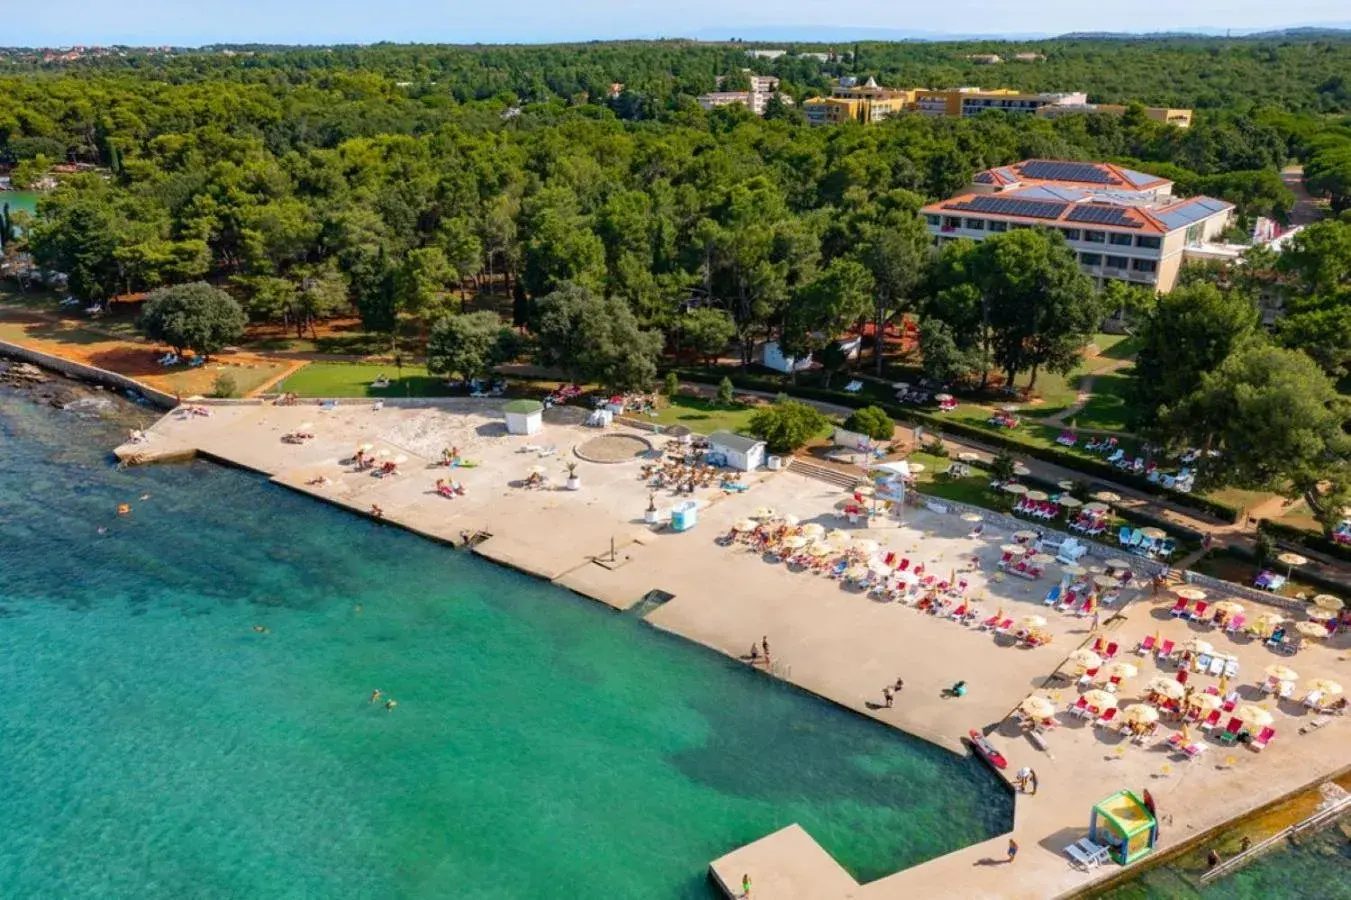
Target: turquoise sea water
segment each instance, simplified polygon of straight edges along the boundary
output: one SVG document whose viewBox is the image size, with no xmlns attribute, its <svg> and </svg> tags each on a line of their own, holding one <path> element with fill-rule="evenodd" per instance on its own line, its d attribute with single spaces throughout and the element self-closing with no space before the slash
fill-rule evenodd
<svg viewBox="0 0 1351 900">
<path fill-rule="evenodd" d="M 34 898 L 708 897 L 707 862 L 782 826 L 798 821 L 860 879 L 869 880 L 1006 829 L 1011 799 L 980 765 L 897 734 L 567 592 L 287 492 L 251 475 L 204 463 L 117 471 L 106 454 L 128 425 L 38 406 L 0 390 L 0 687 L 0 896 Z M 399 700 L 393 712 L 367 701 L 374 687 Z"/>
<path fill-rule="evenodd" d="M 11 212 L 23 210 L 31 214 L 35 213 L 38 197 L 37 193 L 26 191 L 2 191 L 0 195 L 0 207 L 8 203 Z"/>
</svg>

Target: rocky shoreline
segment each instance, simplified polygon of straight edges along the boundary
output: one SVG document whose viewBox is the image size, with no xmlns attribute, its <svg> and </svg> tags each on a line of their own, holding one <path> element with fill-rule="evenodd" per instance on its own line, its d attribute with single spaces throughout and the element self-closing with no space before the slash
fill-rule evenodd
<svg viewBox="0 0 1351 900">
<path fill-rule="evenodd" d="M 126 413 L 136 409 L 135 405 L 117 393 L 100 385 L 94 385 L 46 370 L 29 362 L 0 359 L 0 387 L 28 397 L 34 403 L 64 410 L 105 413 Z"/>
</svg>

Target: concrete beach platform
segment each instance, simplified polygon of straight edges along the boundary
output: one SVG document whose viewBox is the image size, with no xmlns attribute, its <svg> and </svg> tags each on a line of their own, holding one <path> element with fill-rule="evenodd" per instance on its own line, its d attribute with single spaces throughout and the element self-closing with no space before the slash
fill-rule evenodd
<svg viewBox="0 0 1351 900">
<path fill-rule="evenodd" d="M 1070 895 L 1121 871 L 1115 864 L 1088 871 L 1072 866 L 1062 848 L 1086 835 L 1091 805 L 1121 788 L 1152 793 L 1161 817 L 1160 851 L 1182 843 L 1347 766 L 1344 718 L 1300 735 L 1314 715 L 1296 703 L 1268 701 L 1278 735 L 1264 752 L 1219 744 L 1192 730 L 1208 751 L 1190 760 L 1159 745 L 1146 748 L 1062 713 L 1040 750 L 1008 718 L 1023 698 L 1044 686 L 1070 653 L 1092 639 L 1089 619 L 1063 614 L 1041 604 L 1059 569 L 1034 582 L 995 573 L 994 563 L 1009 535 L 992 526 L 976 538 L 959 516 L 913 509 L 882 527 L 852 527 L 835 512 L 841 489 L 791 472 L 756 473 L 746 493 L 700 490 L 699 525 L 685 534 L 651 528 L 643 519 L 650 493 L 637 460 L 606 464 L 581 461 L 571 451 L 598 431 L 547 419 L 542 433 L 528 437 L 507 435 L 495 401 L 469 399 L 375 409 L 370 403 L 276 406 L 247 403 L 204 404 L 209 416 L 172 412 L 148 430 L 148 440 L 118 448 L 118 458 L 138 464 L 205 456 L 264 474 L 280 484 L 369 517 L 378 505 L 383 521 L 456 546 L 478 533 L 490 534 L 473 552 L 624 610 L 657 589 L 674 596 L 645 614 L 649 624 L 742 660 L 764 636 L 771 642 L 772 674 L 817 695 L 960 754 L 969 729 L 984 730 L 1009 760 L 1006 778 L 1026 764 L 1040 776 L 1037 794 L 1016 794 L 1012 835 L 1022 847 L 1015 863 L 1005 863 L 1006 834 L 860 886 L 808 833 L 794 825 L 726 854 L 711 865 L 712 876 L 734 897 L 749 873 L 756 898 L 1045 898 Z M 1030 649 L 978 629 L 855 592 L 826 577 L 799 572 L 714 540 L 761 505 L 868 537 L 940 576 L 966 577 L 983 617 L 1045 615 L 1052 643 Z M 1316 643 L 1293 658 L 1278 656 L 1262 644 L 1168 616 L 1173 597 L 1128 589 L 1114 609 L 1104 609 L 1102 632 L 1141 673 L 1120 688 L 1121 706 L 1132 704 L 1151 677 L 1176 674 L 1174 665 L 1133 653 L 1146 634 L 1178 641 L 1200 636 L 1239 661 L 1241 674 L 1232 680 L 1246 702 L 1260 702 L 1264 668 L 1279 660 L 1308 678 L 1341 678 L 1349 636 Z M 406 459 L 395 476 L 376 478 L 346 462 L 362 443 Z M 1079 696 L 1073 679 L 1044 688 L 1062 711 Z M 443 448 L 455 446 L 473 468 L 436 466 Z M 461 481 L 467 494 L 449 499 L 435 493 L 436 478 Z M 891 709 L 881 706 L 881 688 L 901 677 L 906 684 Z M 543 467 L 550 481 L 544 490 L 521 486 L 533 466 Z M 564 490 L 564 462 L 576 462 L 582 489 Z M 300 445 L 281 440 L 304 422 L 316 437 Z M 654 503 L 663 511 L 684 497 L 658 490 Z M 960 679 L 969 685 L 966 697 L 949 698 L 944 690 Z M 1189 682 L 1200 690 L 1215 680 L 1194 673 Z"/>
</svg>

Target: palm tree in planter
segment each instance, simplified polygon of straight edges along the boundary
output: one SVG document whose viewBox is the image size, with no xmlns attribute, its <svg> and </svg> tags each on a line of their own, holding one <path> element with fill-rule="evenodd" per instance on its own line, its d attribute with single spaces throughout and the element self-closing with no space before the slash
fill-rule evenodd
<svg viewBox="0 0 1351 900">
<path fill-rule="evenodd" d="M 580 489 L 581 485 L 581 479 L 576 473 L 578 463 L 574 461 L 564 463 L 568 474 L 566 485 L 566 489 L 575 491 Z"/>
</svg>

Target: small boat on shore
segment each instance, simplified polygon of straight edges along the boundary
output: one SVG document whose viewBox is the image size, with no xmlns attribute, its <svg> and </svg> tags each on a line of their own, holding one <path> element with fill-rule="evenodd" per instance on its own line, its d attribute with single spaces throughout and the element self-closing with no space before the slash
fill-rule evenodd
<svg viewBox="0 0 1351 900">
<path fill-rule="evenodd" d="M 1007 767 L 1007 761 L 989 740 L 977 729 L 971 729 L 968 734 L 969 739 L 977 753 L 989 764 L 996 769 L 1001 770 Z"/>
</svg>

